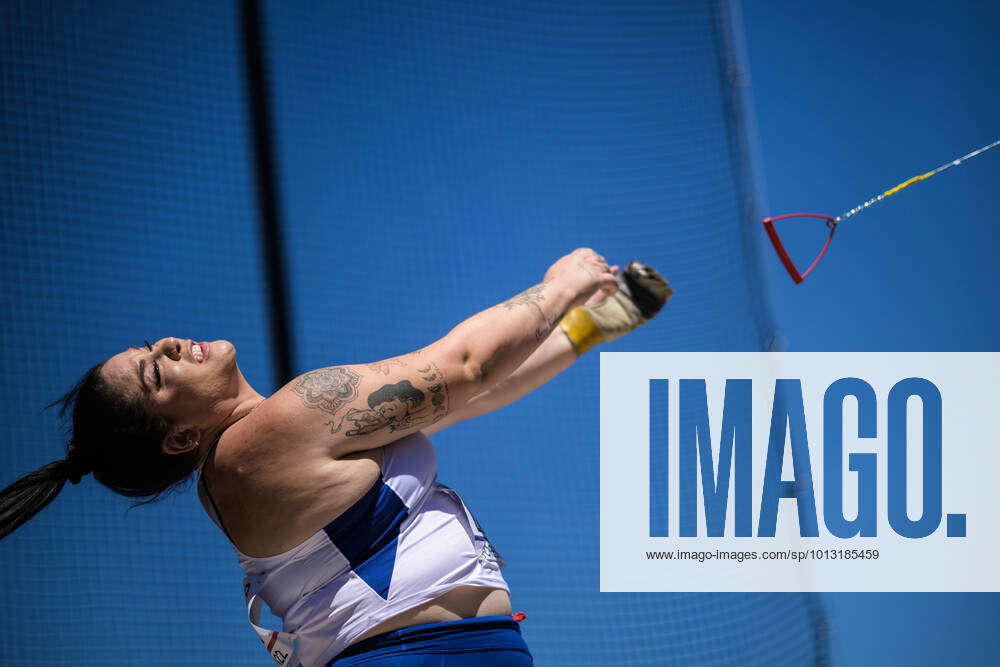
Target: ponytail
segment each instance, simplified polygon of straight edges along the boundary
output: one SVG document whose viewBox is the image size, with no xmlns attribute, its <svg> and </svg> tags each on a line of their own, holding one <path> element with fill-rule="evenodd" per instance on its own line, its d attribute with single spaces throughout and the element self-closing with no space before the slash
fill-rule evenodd
<svg viewBox="0 0 1000 667">
<path fill-rule="evenodd" d="M 59 417 L 63 419 L 72 408 L 72 434 L 63 460 L 57 460 L 21 478 L 0 492 L 0 539 L 6 537 L 53 501 L 67 481 L 77 485 L 83 475 L 93 473 L 97 481 L 116 493 L 129 497 L 150 498 L 139 505 L 157 500 L 189 479 L 196 466 L 198 455 L 196 449 L 187 454 L 168 455 L 162 451 L 161 444 L 170 431 L 170 424 L 163 419 L 149 414 L 137 400 L 116 390 L 105 381 L 101 374 L 102 364 L 96 364 L 65 394 L 47 407 L 60 406 Z"/>
<path fill-rule="evenodd" d="M 72 439 L 68 445 L 65 459 L 54 461 L 22 477 L 0 492 L 0 539 L 4 538 L 29 520 L 53 501 L 67 481 L 77 485 L 82 477 L 93 470 L 93 463 Z M 68 409 L 75 404 L 85 387 L 96 379 L 102 365 L 98 364 L 90 369 L 67 393 L 45 407 L 49 408 L 60 405 L 59 416 L 64 417 Z"/>
<path fill-rule="evenodd" d="M 53 501 L 73 473 L 72 468 L 68 460 L 56 460 L 19 479 L 0 493 L 0 539 L 4 538 L 27 521 Z M 80 476 L 75 476 L 77 482 Z"/>
</svg>

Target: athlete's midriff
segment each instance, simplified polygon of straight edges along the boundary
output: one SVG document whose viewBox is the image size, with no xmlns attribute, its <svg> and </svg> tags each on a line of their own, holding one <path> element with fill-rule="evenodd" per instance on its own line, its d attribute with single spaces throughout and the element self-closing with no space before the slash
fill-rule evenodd
<svg viewBox="0 0 1000 667">
<path fill-rule="evenodd" d="M 401 613 L 384 621 L 357 638 L 354 643 L 370 637 L 402 628 L 430 623 L 443 622 L 483 616 L 510 615 L 512 611 L 508 592 L 500 589 L 477 586 L 460 586 L 435 599 Z"/>
</svg>

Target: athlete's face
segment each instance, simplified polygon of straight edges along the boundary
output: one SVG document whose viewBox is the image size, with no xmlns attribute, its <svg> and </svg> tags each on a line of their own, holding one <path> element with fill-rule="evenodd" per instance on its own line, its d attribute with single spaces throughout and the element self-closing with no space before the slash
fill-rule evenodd
<svg viewBox="0 0 1000 667">
<path fill-rule="evenodd" d="M 220 340 L 199 344 L 203 355 L 200 362 L 193 349 L 193 340 L 172 338 L 161 339 L 149 345 L 131 347 L 110 358 L 102 368 L 104 379 L 120 390 L 140 401 L 148 412 L 165 419 L 177 428 L 201 427 L 212 424 L 216 416 L 225 409 L 225 402 L 236 398 L 240 387 L 235 348 L 229 341 Z"/>
</svg>

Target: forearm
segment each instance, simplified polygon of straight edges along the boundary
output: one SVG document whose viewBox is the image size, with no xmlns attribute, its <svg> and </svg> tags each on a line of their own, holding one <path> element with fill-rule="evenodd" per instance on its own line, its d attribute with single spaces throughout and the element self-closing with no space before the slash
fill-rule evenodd
<svg viewBox="0 0 1000 667">
<path fill-rule="evenodd" d="M 579 357 L 569 338 L 561 330 L 554 330 L 546 339 L 525 361 L 505 379 L 473 397 L 460 409 L 450 415 L 446 419 L 423 429 L 429 435 L 457 423 L 483 415 L 509 405 L 543 385 L 573 364 Z"/>
<path fill-rule="evenodd" d="M 579 357 L 568 337 L 561 331 L 557 330 L 552 332 L 527 360 L 506 378 L 469 401 L 461 415 L 461 419 L 469 419 L 503 407 L 530 393 L 552 379 L 573 364 Z"/>
<path fill-rule="evenodd" d="M 587 294 L 577 292 L 559 281 L 554 280 L 534 286 L 498 305 L 481 312 L 458 325 L 447 335 L 448 343 L 461 351 L 471 372 L 479 378 L 481 388 L 485 390 L 502 382 L 529 359 L 549 337 L 558 341 L 558 337 L 549 335 L 567 311 L 586 298 Z M 539 356 L 539 363 L 545 366 L 554 362 L 549 360 L 542 364 L 541 358 L 550 359 L 548 353 Z M 560 368 L 551 374 L 559 373 Z"/>
<path fill-rule="evenodd" d="M 533 352 L 523 363 L 506 377 L 484 385 L 483 390 L 473 394 L 460 409 L 450 414 L 448 418 L 433 425 L 428 432 L 437 431 L 454 423 L 482 415 L 510 404 L 547 382 L 571 365 L 581 355 L 598 343 L 614 340 L 625 333 L 633 330 L 658 313 L 672 293 L 666 281 L 654 270 L 633 260 L 621 277 L 622 290 L 611 295 L 602 289 L 594 293 L 585 306 L 575 309 L 562 319 L 559 330 L 549 334 L 544 343 Z"/>
</svg>

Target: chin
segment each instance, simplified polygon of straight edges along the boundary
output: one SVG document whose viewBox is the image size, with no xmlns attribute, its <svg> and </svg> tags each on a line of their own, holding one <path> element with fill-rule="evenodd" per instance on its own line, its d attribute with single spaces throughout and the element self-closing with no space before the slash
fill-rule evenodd
<svg viewBox="0 0 1000 667">
<path fill-rule="evenodd" d="M 224 339 L 210 342 L 212 354 L 212 357 L 221 360 L 231 362 L 235 361 L 236 355 L 236 349 L 232 342 Z"/>
<path fill-rule="evenodd" d="M 206 341 L 209 347 L 209 356 L 205 361 L 209 367 L 218 368 L 225 366 L 233 365 L 236 357 L 236 350 L 231 341 L 222 339 L 218 340 Z"/>
<path fill-rule="evenodd" d="M 240 385 L 242 374 L 236 361 L 236 348 L 230 341 L 226 340 L 209 341 L 212 348 L 212 355 L 208 363 L 219 362 L 220 365 L 214 367 L 214 372 L 227 377 L 232 389 L 236 391 Z"/>
</svg>

